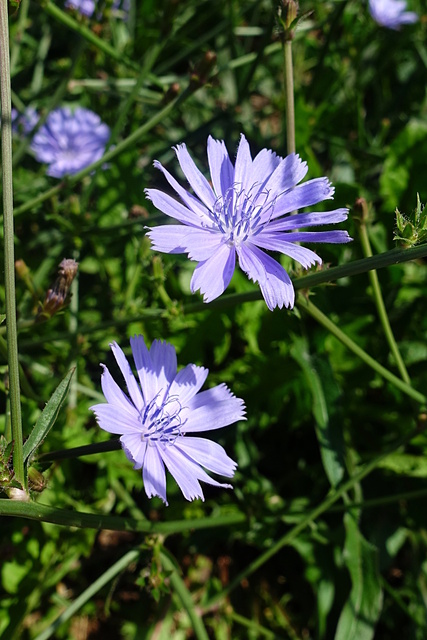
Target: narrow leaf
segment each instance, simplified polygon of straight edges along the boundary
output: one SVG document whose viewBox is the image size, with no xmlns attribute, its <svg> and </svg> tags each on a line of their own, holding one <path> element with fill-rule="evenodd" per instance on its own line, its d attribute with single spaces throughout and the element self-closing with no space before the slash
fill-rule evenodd
<svg viewBox="0 0 427 640">
<path fill-rule="evenodd" d="M 332 414 L 336 411 L 335 407 L 338 394 L 331 384 L 332 376 L 332 371 L 319 371 L 321 363 L 314 360 L 308 350 L 308 346 L 305 339 L 294 336 L 291 351 L 292 356 L 300 366 L 305 376 L 307 384 L 312 396 L 312 411 L 315 423 L 316 433 L 319 444 L 323 466 L 329 481 L 333 487 L 337 486 L 342 479 L 345 473 L 343 437 L 340 422 Z"/>
<path fill-rule="evenodd" d="M 23 451 L 24 462 L 30 460 L 35 451 L 45 438 L 55 422 L 64 401 L 67 395 L 75 368 L 72 368 L 58 386 L 46 405 L 42 413 L 38 419 L 29 437 L 24 444 Z"/>
<path fill-rule="evenodd" d="M 381 613 L 383 597 L 378 566 L 378 550 L 366 540 L 359 530 L 357 520 L 348 512 L 344 517 L 344 522 L 346 529 L 346 539 L 344 553 L 346 563 L 352 582 L 352 588 L 348 599 L 341 613 L 336 631 L 335 640 L 371 640 L 374 636 L 376 623 Z"/>
</svg>

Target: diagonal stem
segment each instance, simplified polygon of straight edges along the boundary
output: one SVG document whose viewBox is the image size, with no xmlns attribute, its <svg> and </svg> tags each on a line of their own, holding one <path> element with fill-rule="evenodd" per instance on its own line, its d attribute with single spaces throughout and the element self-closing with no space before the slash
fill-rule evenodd
<svg viewBox="0 0 427 640">
<path fill-rule="evenodd" d="M 298 306 L 306 311 L 351 351 L 370 367 L 389 382 L 402 391 L 417 402 L 423 405 L 427 404 L 427 396 L 415 390 L 409 385 L 380 364 L 360 347 L 348 336 L 342 331 L 324 314 L 312 303 L 301 295 L 298 296 Z"/>
<path fill-rule="evenodd" d="M 397 365 L 401 377 L 408 385 L 412 384 L 401 355 L 392 330 L 383 298 L 376 269 L 372 270 L 368 274 L 371 283 L 374 299 L 385 336 Z M 372 257 L 372 251 L 366 224 L 362 222 L 359 227 L 359 231 L 362 248 L 365 257 Z"/>
</svg>

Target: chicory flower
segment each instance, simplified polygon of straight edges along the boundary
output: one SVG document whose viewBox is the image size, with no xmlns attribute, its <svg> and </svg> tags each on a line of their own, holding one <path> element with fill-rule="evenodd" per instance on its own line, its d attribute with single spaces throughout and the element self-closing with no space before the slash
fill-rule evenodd
<svg viewBox="0 0 427 640">
<path fill-rule="evenodd" d="M 177 372 L 177 361 L 175 349 L 170 343 L 155 340 L 149 350 L 142 335 L 129 339 L 139 382 L 135 379 L 128 361 L 116 342 L 110 345 L 127 386 L 128 396 L 123 392 L 104 364 L 101 384 L 107 403 L 91 406 L 100 427 L 108 432 L 121 435 L 120 440 L 125 453 L 136 469 L 141 469 L 145 490 L 148 497 L 158 496 L 167 504 L 165 467 L 169 470 L 187 500 L 198 498 L 204 499 L 199 480 L 218 487 L 232 488 L 229 484 L 221 484 L 210 477 L 203 468 L 229 478 L 233 476 L 237 465 L 226 453 L 222 446 L 209 439 L 198 437 L 200 433 L 224 427 L 245 418 L 245 408 L 242 400 L 234 396 L 225 384 L 200 392 L 208 374 L 207 368 L 190 364 Z"/>
<path fill-rule="evenodd" d="M 147 196 L 160 211 L 182 223 L 178 225 L 166 225 L 150 228 L 148 235 L 155 250 L 167 253 L 187 253 L 189 258 L 198 262 L 191 280 L 191 291 L 200 290 L 206 303 L 221 295 L 230 282 L 235 268 L 236 253 L 241 267 L 251 280 L 259 283 L 262 294 L 270 311 L 277 307 L 293 307 L 295 295 L 291 280 L 286 270 L 263 250 L 280 252 L 296 260 L 305 268 L 323 261 L 311 250 L 296 244 L 300 242 L 331 243 L 344 243 L 352 240 L 344 230 L 306 232 L 298 229 L 345 221 L 349 210 L 342 208 L 325 212 L 301 213 L 292 216 L 294 211 L 332 198 L 334 190 L 327 178 L 318 178 L 299 184 L 308 171 L 307 165 L 296 153 L 283 158 L 264 148 L 252 159 L 247 139 L 242 134 L 234 166 L 229 157 L 224 142 L 208 137 L 207 151 L 212 185 L 197 168 L 184 143 L 175 148 L 179 164 L 194 193 L 185 190 L 158 161 L 154 162 L 155 167 L 161 170 L 171 186 L 179 196 L 181 202 L 160 190 L 146 189 Z"/>
</svg>

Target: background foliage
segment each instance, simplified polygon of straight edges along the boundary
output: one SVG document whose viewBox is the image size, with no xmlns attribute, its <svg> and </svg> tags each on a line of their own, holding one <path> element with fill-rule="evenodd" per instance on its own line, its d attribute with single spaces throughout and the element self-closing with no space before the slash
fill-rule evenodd
<svg viewBox="0 0 427 640">
<path fill-rule="evenodd" d="M 232 492 L 205 487 L 206 502 L 186 503 L 173 481 L 168 484 L 169 508 L 145 496 L 141 478 L 120 451 L 38 465 L 46 483 L 38 502 L 54 507 L 161 522 L 209 519 L 210 525 L 166 535 L 67 527 L 16 518 L 1 518 L 0 634 L 7 638 L 186 638 L 425 639 L 427 586 L 425 484 L 427 468 L 423 409 L 369 368 L 301 309 L 269 312 L 263 301 L 190 307 L 200 299 L 189 294 L 189 282 L 194 265 L 183 256 L 157 255 L 150 250 L 144 227 L 163 218 L 143 196 L 146 186 L 164 186 L 162 175 L 151 166 L 155 157 L 178 174 L 172 146 L 185 141 L 200 166 L 206 166 L 206 136 L 224 139 L 232 155 L 243 131 L 255 152 L 266 146 L 285 156 L 283 57 L 276 3 L 269 0 L 185 0 L 133 0 L 128 21 L 111 10 L 110 2 L 100 3 L 100 13 L 90 21 L 58 4 L 24 1 L 10 16 L 13 102 L 19 111 L 29 104 L 45 115 L 59 104 L 92 108 L 113 130 L 112 144 L 119 150 L 107 164 L 81 179 L 56 180 L 32 157 L 26 138 L 15 138 L 16 258 L 25 261 L 30 274 L 17 282 L 20 360 L 32 391 L 23 396 L 24 430 L 27 437 L 51 394 L 72 366 L 78 365 L 66 404 L 42 448 L 42 453 L 106 440 L 87 408 L 100 396 L 100 361 L 114 368 L 108 345 L 114 339 L 125 348 L 132 333 L 169 340 L 177 347 L 179 364 L 193 362 L 210 368 L 209 384 L 227 383 L 246 402 L 248 420 L 217 433 L 219 441 L 239 464 Z M 366 2 L 354 0 L 300 2 L 301 20 L 293 43 L 297 150 L 309 164 L 309 178 L 327 175 L 336 186 L 335 207 L 352 206 L 359 196 L 369 201 L 369 234 L 375 254 L 393 248 L 394 208 L 409 215 L 416 205 L 416 193 L 427 202 L 426 16 L 420 0 L 410 5 L 421 17 L 419 24 L 394 32 L 379 28 L 369 14 Z M 415 389 L 427 389 L 426 265 L 422 259 L 380 270 L 379 279 L 391 323 Z M 313 289 L 309 297 L 336 325 L 383 365 L 396 372 L 377 314 L 367 273 Z M 276 545 L 291 527 L 300 523 L 333 489 L 418 426 L 420 434 L 382 460 L 372 472 L 254 571 L 251 563 Z M 34 323 L 39 302 L 54 279 L 62 257 L 75 258 L 80 266 L 69 308 L 44 323 Z M 351 245 L 320 247 L 324 262 L 336 265 L 363 257 L 357 224 L 351 218 L 347 228 L 355 240 Z M 115 574 L 82 602 L 67 621 L 43 636 L 43 631 L 106 571 L 120 561 Z M 256 290 L 243 274 L 236 272 L 227 294 Z M 212 527 L 225 515 L 234 525 Z M 4 374 L 0 381 L 4 399 L 7 388 Z"/>
</svg>

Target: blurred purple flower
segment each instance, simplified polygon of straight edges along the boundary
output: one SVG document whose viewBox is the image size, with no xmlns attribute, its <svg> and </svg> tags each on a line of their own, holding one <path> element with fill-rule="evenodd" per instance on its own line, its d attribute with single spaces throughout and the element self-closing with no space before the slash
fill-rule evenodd
<svg viewBox="0 0 427 640">
<path fill-rule="evenodd" d="M 60 179 L 66 175 L 73 175 L 101 158 L 110 136 L 110 128 L 102 122 L 99 116 L 90 110 L 79 107 L 72 111 L 66 107 L 56 109 L 49 114 L 45 123 L 34 136 L 31 146 L 37 160 L 49 165 L 47 174 Z"/>
<path fill-rule="evenodd" d="M 314 179 L 298 185 L 307 173 L 307 165 L 294 153 L 283 159 L 270 150 L 264 149 L 252 160 L 247 140 L 242 133 L 234 167 L 231 162 L 224 143 L 209 136 L 207 150 L 212 186 L 197 168 L 190 156 L 184 143 L 174 148 L 181 168 L 195 194 L 184 189 L 158 161 L 154 162 L 155 167 L 161 170 L 183 204 L 158 189 L 146 189 L 147 196 L 159 210 L 183 223 L 182 225 L 168 225 L 151 228 L 148 234 L 152 242 L 152 248 L 165 253 L 188 253 L 189 258 L 198 262 L 191 281 L 191 291 L 200 290 L 206 303 L 220 296 L 228 285 L 234 272 L 236 252 L 241 267 L 253 281 L 258 282 L 269 309 L 293 306 L 295 297 L 293 285 L 285 269 L 261 249 L 280 252 L 298 261 L 305 269 L 322 260 L 316 253 L 295 243 L 303 241 L 314 242 L 345 243 L 351 240 L 346 231 L 300 232 L 299 228 L 342 222 L 347 218 L 348 210 L 343 208 L 321 213 L 290 214 L 294 211 L 332 198 L 334 190 L 327 178 Z"/>
<path fill-rule="evenodd" d="M 38 122 L 40 117 L 35 108 L 30 106 L 25 109 L 23 113 L 19 113 L 15 108 L 12 108 L 12 129 L 14 133 L 18 133 L 29 134 L 36 126 Z"/>
<path fill-rule="evenodd" d="M 413 12 L 406 11 L 406 0 L 369 0 L 369 10 L 374 20 L 380 25 L 395 30 L 399 30 L 402 25 L 416 22 L 418 19 L 418 15 Z"/>
<path fill-rule="evenodd" d="M 167 505 L 165 466 L 169 470 L 187 500 L 198 498 L 204 499 L 199 480 L 215 486 L 231 488 L 229 484 L 221 484 L 211 478 L 202 467 L 227 477 L 232 477 L 237 466 L 220 445 L 208 439 L 197 437 L 187 437 L 187 433 L 198 433 L 224 427 L 244 418 L 245 410 L 243 401 L 232 394 L 224 383 L 202 392 L 198 393 L 207 378 L 208 370 L 190 363 L 177 373 L 177 362 L 175 348 L 166 342 L 155 340 L 149 350 L 142 335 L 129 339 L 139 380 L 139 385 L 123 352 L 115 342 L 110 345 L 127 387 L 129 397 L 120 388 L 104 365 L 101 379 L 102 389 L 108 404 L 98 404 L 91 407 L 101 428 L 110 433 L 122 434 L 120 440 L 125 453 L 136 469 L 141 469 L 147 497 L 159 496 Z"/>
<path fill-rule="evenodd" d="M 95 11 L 96 5 L 95 0 L 66 0 L 65 5 L 66 8 L 74 9 L 78 11 L 82 14 L 88 17 L 91 17 Z M 130 10 L 130 0 L 114 0 L 112 7 L 115 10 L 120 10 L 127 14 Z"/>
</svg>

